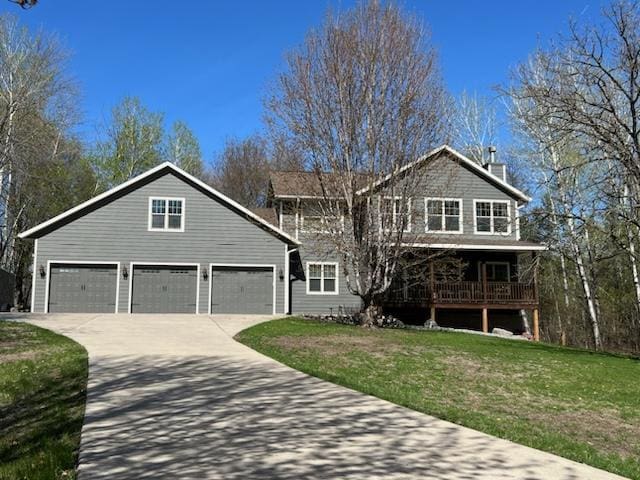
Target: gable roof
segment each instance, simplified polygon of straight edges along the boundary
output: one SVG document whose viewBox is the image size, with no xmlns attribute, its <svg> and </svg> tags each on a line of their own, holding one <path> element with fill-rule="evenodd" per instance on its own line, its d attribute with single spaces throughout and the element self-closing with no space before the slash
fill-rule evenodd
<svg viewBox="0 0 640 480">
<path fill-rule="evenodd" d="M 250 209 L 253 213 L 267 221 L 274 226 L 279 224 L 278 214 L 275 208 L 261 208 L 258 207 Z"/>
<path fill-rule="evenodd" d="M 340 185 L 335 179 L 337 174 L 333 173 L 322 173 L 321 179 L 316 172 L 302 171 L 271 171 L 270 176 L 271 187 L 273 196 L 277 198 L 322 198 L 324 194 L 322 188 L 324 184 L 325 189 L 333 183 Z M 407 170 L 418 166 L 434 156 L 445 153 L 454 157 L 465 167 L 505 191 L 512 196 L 524 202 L 528 202 L 532 199 L 521 191 L 512 186 L 448 145 L 443 145 L 400 168 L 396 174 L 401 174 Z M 367 186 L 367 176 L 361 174 L 358 179 L 363 188 L 357 192 L 361 194 L 367 191 L 371 186 Z M 391 178 L 393 174 L 389 174 L 383 178 L 373 183 L 373 189 L 383 184 Z"/>
<path fill-rule="evenodd" d="M 505 191 L 514 197 L 525 202 L 530 202 L 531 198 L 520 190 L 512 186 L 453 148 L 445 144 L 425 154 L 416 160 L 405 165 L 396 172 L 395 175 L 401 174 L 408 170 L 416 167 L 433 157 L 440 154 L 447 153 L 459 160 L 462 165 Z M 389 174 L 373 184 L 373 189 L 387 182 L 395 174 Z M 365 187 L 357 193 L 365 193 L 370 187 Z"/>
<path fill-rule="evenodd" d="M 309 171 L 271 171 L 269 174 L 272 193 L 276 198 L 320 198 L 324 196 L 323 187 L 326 192 L 334 187 L 336 196 L 340 196 L 338 189 L 339 189 L 341 184 L 338 180 L 337 174 L 325 172 L 319 175 L 315 172 Z M 358 175 L 357 179 L 358 185 L 366 185 L 366 175 Z"/>
<path fill-rule="evenodd" d="M 165 162 L 109 190 L 86 201 L 18 235 L 21 239 L 32 238 L 38 233 L 46 229 L 52 230 L 63 223 L 68 218 L 74 215 L 80 216 L 94 206 L 142 182 L 146 179 L 156 174 L 162 174 L 166 169 L 166 173 L 173 173 L 194 184 L 211 195 L 219 199 L 222 203 L 246 216 L 248 220 L 257 224 L 273 235 L 290 244 L 299 245 L 298 241 L 257 214 L 251 211 L 207 184 L 171 163 Z"/>
</svg>

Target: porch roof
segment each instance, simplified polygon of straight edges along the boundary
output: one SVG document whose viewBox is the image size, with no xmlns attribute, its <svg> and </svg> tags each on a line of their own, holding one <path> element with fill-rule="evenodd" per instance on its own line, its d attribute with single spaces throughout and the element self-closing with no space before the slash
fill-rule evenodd
<svg viewBox="0 0 640 480">
<path fill-rule="evenodd" d="M 453 236 L 444 236 L 441 238 L 436 238 L 432 235 L 422 238 L 419 236 L 412 238 L 412 242 L 405 245 L 420 248 L 487 251 L 541 251 L 549 249 L 546 245 L 540 243 L 528 241 L 493 238 L 472 239 L 466 238 L 457 238 Z"/>
</svg>

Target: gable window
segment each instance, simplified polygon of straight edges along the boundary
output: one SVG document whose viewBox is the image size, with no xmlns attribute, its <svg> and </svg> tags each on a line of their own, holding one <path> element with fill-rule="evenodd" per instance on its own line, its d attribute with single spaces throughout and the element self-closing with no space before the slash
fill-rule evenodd
<svg viewBox="0 0 640 480">
<path fill-rule="evenodd" d="M 475 233 L 482 234 L 499 234 L 506 235 L 511 233 L 510 210 L 509 201 L 479 200 L 475 200 Z"/>
<path fill-rule="evenodd" d="M 307 265 L 307 294 L 338 294 L 338 281 L 337 276 L 338 264 L 334 262 L 309 262 Z"/>
<path fill-rule="evenodd" d="M 184 199 L 174 198 L 160 198 L 154 197 L 149 199 L 149 222 L 148 229 L 151 231 L 184 231 Z"/>
<path fill-rule="evenodd" d="M 403 206 L 403 200 L 399 197 L 387 197 L 381 199 L 380 212 L 381 223 L 383 228 L 388 231 L 398 231 L 399 227 L 402 227 L 404 232 L 411 232 L 411 200 L 406 198 L 406 202 Z"/>
<path fill-rule="evenodd" d="M 462 218 L 462 199 L 435 198 L 425 198 L 425 232 L 458 233 L 463 233 Z"/>
</svg>

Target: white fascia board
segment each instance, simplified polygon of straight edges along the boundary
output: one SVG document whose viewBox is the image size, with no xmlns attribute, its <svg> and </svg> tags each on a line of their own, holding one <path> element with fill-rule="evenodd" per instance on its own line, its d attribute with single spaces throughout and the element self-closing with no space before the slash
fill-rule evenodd
<svg viewBox="0 0 640 480">
<path fill-rule="evenodd" d="M 472 244 L 439 243 L 407 243 L 402 245 L 404 247 L 427 248 L 449 249 L 468 250 L 485 250 L 508 251 L 543 251 L 548 250 L 548 247 L 544 245 L 494 245 Z"/>
</svg>

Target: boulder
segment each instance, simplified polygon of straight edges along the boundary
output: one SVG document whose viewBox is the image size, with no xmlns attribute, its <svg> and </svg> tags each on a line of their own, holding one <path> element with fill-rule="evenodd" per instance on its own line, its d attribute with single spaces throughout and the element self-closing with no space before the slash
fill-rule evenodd
<svg viewBox="0 0 640 480">
<path fill-rule="evenodd" d="M 499 328 L 494 328 L 491 333 L 495 335 L 504 336 L 511 336 L 515 335 L 510 331 L 505 329 Z"/>
</svg>

